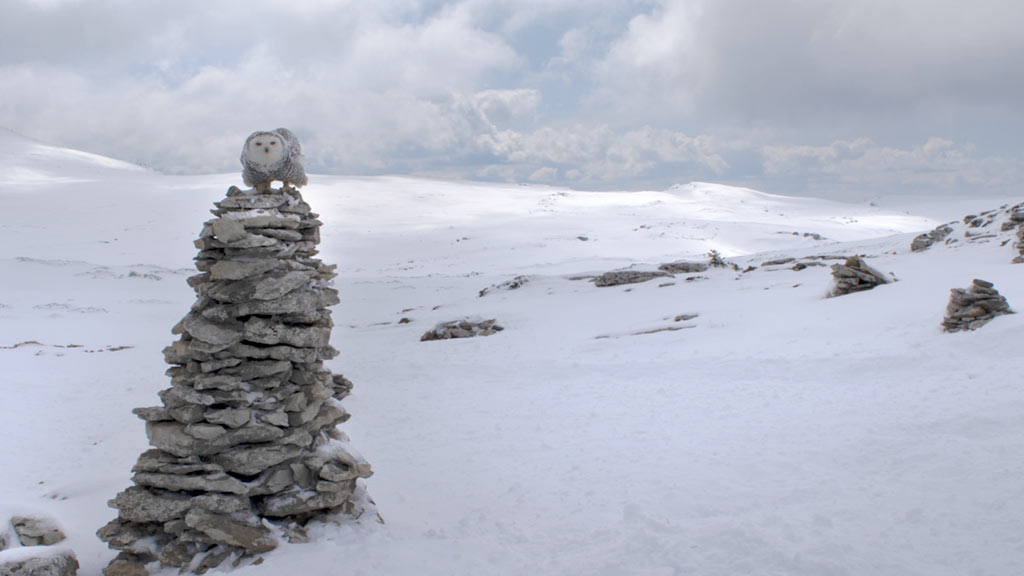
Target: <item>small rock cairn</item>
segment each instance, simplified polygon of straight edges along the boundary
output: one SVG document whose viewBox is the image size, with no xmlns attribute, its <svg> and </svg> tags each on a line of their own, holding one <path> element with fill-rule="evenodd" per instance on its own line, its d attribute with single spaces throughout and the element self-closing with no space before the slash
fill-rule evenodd
<svg viewBox="0 0 1024 576">
<path fill-rule="evenodd" d="M 975 278 L 968 289 L 955 288 L 951 290 L 951 297 L 947 309 L 947 315 L 941 324 L 946 332 L 956 332 L 964 330 L 974 330 L 986 324 L 997 316 L 1013 313 L 1005 297 L 999 294 L 992 283 Z"/>
<path fill-rule="evenodd" d="M 868 265 L 859 255 L 849 257 L 843 264 L 835 264 L 831 266 L 834 283 L 829 296 L 839 296 L 855 292 L 868 290 L 880 285 L 889 283 L 890 279 L 884 274 Z"/>
<path fill-rule="evenodd" d="M 351 382 L 325 368 L 322 362 L 338 355 L 329 343 L 333 323 L 328 307 L 340 301 L 331 284 L 335 269 L 314 258 L 321 223 L 295 188 L 270 189 L 263 193 L 231 187 L 196 240 L 198 274 L 188 279 L 198 295 L 194 306 L 173 331 L 181 337 L 164 351 L 172 386 L 158 393 L 163 405 L 133 410 L 145 423 L 151 449 L 141 454 L 134 468 L 133 485 L 109 501 L 120 515 L 98 531 L 98 536 L 121 554 L 103 571 L 107 576 L 146 574 L 145 564 L 155 561 L 200 574 L 233 556 L 235 564 L 276 547 L 280 534 L 292 541 L 304 541 L 306 522 L 338 513 L 357 517 L 374 506 L 357 480 L 372 475 L 371 466 L 353 450 L 336 426 L 350 417 L 338 401 L 351 391 Z"/>
<path fill-rule="evenodd" d="M 56 546 L 67 539 L 54 520 L 47 517 L 15 516 L 5 523 L 13 528 L 13 535 L 0 523 L 0 576 L 75 576 L 79 568 L 78 561 L 72 549 Z M 5 553 L 6 549 L 12 552 Z"/>
</svg>

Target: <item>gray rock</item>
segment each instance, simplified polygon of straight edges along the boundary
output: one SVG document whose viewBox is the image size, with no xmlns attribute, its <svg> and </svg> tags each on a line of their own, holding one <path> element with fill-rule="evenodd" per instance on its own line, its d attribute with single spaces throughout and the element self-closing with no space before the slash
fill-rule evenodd
<svg viewBox="0 0 1024 576">
<path fill-rule="evenodd" d="M 149 572 L 145 567 L 146 561 L 132 554 L 119 554 L 108 566 L 103 569 L 103 576 L 149 576 Z"/>
<path fill-rule="evenodd" d="M 141 419 L 147 421 L 168 421 L 173 419 L 166 407 L 142 407 L 133 409 L 132 412 Z"/>
<path fill-rule="evenodd" d="M 11 520 L 14 530 L 22 546 L 49 546 L 63 541 L 66 537 L 53 519 L 23 516 L 14 516 Z"/>
<path fill-rule="evenodd" d="M 921 251 L 930 247 L 935 243 L 944 239 L 953 232 L 953 228 L 948 224 L 944 224 L 929 232 L 919 235 L 913 239 L 911 246 L 911 251 Z"/>
<path fill-rule="evenodd" d="M 224 468 L 227 472 L 250 476 L 258 474 L 263 471 L 302 454 L 302 447 L 292 445 L 265 444 L 256 446 L 241 447 L 213 456 L 212 460 Z"/>
<path fill-rule="evenodd" d="M 284 345 L 276 346 L 253 346 L 242 343 L 234 346 L 226 351 L 235 356 L 252 359 L 264 359 L 285 360 L 294 363 L 312 363 L 318 361 L 317 350 L 306 348 L 298 348 L 291 346 Z"/>
<path fill-rule="evenodd" d="M 612 271 L 602 274 L 594 279 L 595 286 L 600 287 L 609 287 L 630 284 L 646 282 L 655 278 L 668 277 L 672 275 L 663 271 L 644 271 L 622 270 L 620 271 Z"/>
<path fill-rule="evenodd" d="M 243 377 L 222 372 L 197 375 L 191 380 L 192 384 L 196 390 L 221 390 L 225 391 L 240 390 L 244 390 Z"/>
<path fill-rule="evenodd" d="M 223 368 L 235 366 L 241 363 L 242 359 L 235 357 L 205 361 L 200 364 L 202 373 L 214 372 Z"/>
<path fill-rule="evenodd" d="M 250 552 L 256 553 L 267 552 L 277 547 L 278 542 L 272 531 L 260 524 L 258 520 L 254 518 L 250 523 L 240 521 L 234 517 L 215 513 L 200 509 L 193 509 L 186 515 L 185 520 L 187 525 L 205 534 L 217 542 L 245 549 Z"/>
<path fill-rule="evenodd" d="M 126 550 L 133 553 L 142 552 L 136 545 L 140 540 L 144 541 L 143 547 L 149 546 L 147 540 L 159 533 L 159 525 L 152 523 L 144 523 L 126 522 L 119 518 L 116 518 L 97 531 L 97 536 L 103 541 L 108 543 L 110 547 L 119 550 Z"/>
<path fill-rule="evenodd" d="M 127 521 L 140 523 L 153 522 L 164 522 L 182 517 L 192 505 L 192 499 L 185 495 L 169 492 L 158 492 L 137 486 L 133 486 L 123 491 L 108 503 L 110 507 L 118 509 L 120 518 Z"/>
<path fill-rule="evenodd" d="M 226 409 L 206 411 L 204 417 L 206 421 L 216 424 L 221 424 L 230 428 L 237 428 L 249 423 L 252 417 L 252 410 L 245 408 L 226 408 Z"/>
<path fill-rule="evenodd" d="M 480 322 L 476 322 L 465 320 L 445 322 L 437 325 L 432 329 L 421 336 L 420 341 L 446 340 L 450 339 L 467 338 L 478 336 L 489 336 L 505 329 L 496 323 L 496 319 L 491 319 Z"/>
<path fill-rule="evenodd" d="M 275 259 L 267 259 L 269 260 L 245 261 L 225 260 L 219 261 L 209 267 L 209 271 L 213 280 L 240 280 L 263 274 L 275 269 L 280 266 L 279 262 Z"/>
<path fill-rule="evenodd" d="M 243 380 L 249 380 L 281 374 L 289 374 L 292 369 L 292 363 L 285 360 L 263 360 L 261 361 L 249 361 L 238 366 L 222 370 L 221 374 L 236 376 Z"/>
<path fill-rule="evenodd" d="M 206 290 L 206 295 L 221 302 L 236 303 L 242 303 L 252 300 L 266 301 L 279 299 L 287 294 L 304 286 L 312 280 L 315 274 L 310 272 L 294 271 L 285 272 L 275 271 L 264 275 L 235 281 L 225 281 L 209 286 Z"/>
<path fill-rule="evenodd" d="M 211 234 L 213 237 L 225 243 L 231 243 L 241 241 L 249 236 L 242 224 L 234 220 L 220 218 L 210 222 Z"/>
<path fill-rule="evenodd" d="M 138 485 L 178 492 L 191 492 L 198 491 L 243 494 L 248 493 L 248 487 L 242 482 L 235 478 L 223 473 L 197 474 L 184 475 L 180 474 L 140 472 L 133 475 L 133 481 Z"/>
<path fill-rule="evenodd" d="M 0 556 L 0 576 L 74 576 L 78 573 L 79 564 L 77 558 L 71 550 L 61 550 L 54 552 L 47 552 L 35 557 L 25 558 L 19 555 L 17 560 L 4 561 Z"/>
<path fill-rule="evenodd" d="M 279 208 L 289 203 L 289 197 L 281 194 L 260 194 L 262 195 L 244 196 L 239 196 L 229 197 L 214 204 L 223 211 L 236 210 L 273 209 Z"/>
<path fill-rule="evenodd" d="M 176 422 L 147 422 L 146 429 L 151 445 L 177 456 L 197 455 L 202 456 L 216 454 L 237 445 L 247 443 L 268 442 L 279 439 L 285 435 L 280 428 L 262 424 L 252 424 L 237 429 L 227 430 L 219 426 L 196 424 L 186 426 Z"/>
<path fill-rule="evenodd" d="M 657 269 L 670 274 L 681 274 L 698 273 L 706 271 L 710 265 L 704 262 L 682 261 L 677 261 L 675 262 L 660 264 Z"/>
<path fill-rule="evenodd" d="M 194 338 L 210 344 L 230 346 L 241 341 L 243 333 L 243 324 L 236 322 L 214 322 L 191 313 L 184 318 L 182 324 L 185 330 Z"/>
<path fill-rule="evenodd" d="M 251 342 L 272 345 L 282 344 L 302 348 L 319 348 L 328 346 L 331 332 L 330 327 L 310 326 L 289 326 L 258 317 L 253 317 L 244 324 L 244 340 Z"/>
<path fill-rule="evenodd" d="M 294 474 L 290 464 L 283 464 L 264 471 L 253 481 L 249 485 L 249 496 L 256 496 L 280 493 L 292 487 L 295 483 Z"/>
<path fill-rule="evenodd" d="M 316 511 L 334 508 L 345 504 L 354 493 L 355 483 L 353 480 L 352 485 L 353 491 L 321 492 L 302 490 L 295 490 L 267 497 L 262 503 L 261 511 L 264 516 L 275 518 L 301 515 Z"/>
</svg>

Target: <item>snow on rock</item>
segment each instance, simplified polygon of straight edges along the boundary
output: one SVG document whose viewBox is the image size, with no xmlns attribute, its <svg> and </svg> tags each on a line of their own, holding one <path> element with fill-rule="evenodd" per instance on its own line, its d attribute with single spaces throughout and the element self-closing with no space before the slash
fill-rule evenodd
<svg viewBox="0 0 1024 576">
<path fill-rule="evenodd" d="M 70 549 L 49 546 L 43 547 L 34 546 L 0 551 L 0 576 L 76 576 L 80 565 L 75 555 Z"/>
<path fill-rule="evenodd" d="M 422 335 L 420 341 L 448 340 L 453 339 L 470 338 L 478 336 L 490 336 L 505 329 L 495 319 L 476 321 L 469 319 L 463 319 L 440 323 Z"/>
<path fill-rule="evenodd" d="M 961 243 L 996 243 L 1003 247 L 1012 242 L 1017 253 L 1012 262 L 1019 263 L 1024 262 L 1024 202 L 1014 205 L 1004 204 L 999 208 L 966 215 L 961 220 L 945 223 L 928 232 L 916 236 L 912 241 L 911 250 L 916 252 L 926 250 L 938 243 L 951 247 Z"/>
</svg>

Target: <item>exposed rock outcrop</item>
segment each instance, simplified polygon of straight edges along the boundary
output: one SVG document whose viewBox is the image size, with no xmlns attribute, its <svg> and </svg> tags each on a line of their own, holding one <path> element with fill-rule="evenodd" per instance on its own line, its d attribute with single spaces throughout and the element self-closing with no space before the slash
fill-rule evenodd
<svg viewBox="0 0 1024 576">
<path fill-rule="evenodd" d="M 1004 246 L 1012 242 L 1016 253 L 1012 261 L 1016 263 L 1024 262 L 1024 202 L 1012 206 L 1003 204 L 1000 208 L 966 216 L 959 221 L 953 221 L 940 225 L 933 230 L 915 237 L 911 244 L 911 251 L 922 251 L 939 244 L 950 246 L 961 244 L 996 242 Z"/>
</svg>

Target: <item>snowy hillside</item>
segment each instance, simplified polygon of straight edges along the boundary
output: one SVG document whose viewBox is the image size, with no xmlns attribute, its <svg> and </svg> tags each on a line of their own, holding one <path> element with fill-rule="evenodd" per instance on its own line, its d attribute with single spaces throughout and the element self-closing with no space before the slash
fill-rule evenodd
<svg viewBox="0 0 1024 576">
<path fill-rule="evenodd" d="M 946 334 L 939 329 L 951 289 L 987 279 L 1016 307 L 1024 306 L 1024 266 L 1010 264 L 1017 251 L 1001 237 L 910 251 L 911 239 L 943 222 L 997 207 L 968 199 L 919 212 L 774 195 L 699 182 L 660 192 L 583 192 L 545 187 L 314 175 L 302 194 L 324 221 L 320 258 L 337 265 L 342 302 L 334 311 L 332 371 L 356 383 L 345 404 L 354 417 L 342 427 L 376 470 L 366 484 L 385 521 L 318 527 L 310 544 L 284 545 L 237 574 L 538 575 L 1007 575 L 1024 573 L 1022 478 L 1024 474 L 1024 360 L 1019 351 L 1024 315 L 1001 316 L 977 332 Z M 132 464 L 147 445 L 142 423 L 129 411 L 154 404 L 168 381 L 161 351 L 196 296 L 184 281 L 192 272 L 193 243 L 213 204 L 239 176 L 170 177 L 88 154 L 48 147 L 1 132 L 0 309 L 0 514 L 39 512 L 58 518 L 82 564 L 81 575 L 96 575 L 114 555 L 93 533 L 116 514 L 105 503 L 128 484 Z M 826 299 L 833 259 L 856 254 L 899 281 L 867 292 Z M 597 287 L 587 278 L 617 269 L 650 270 L 677 260 L 705 261 L 715 249 L 731 266 L 624 286 Z M 505 329 L 492 337 L 420 343 L 437 323 L 467 317 L 497 320 Z M 528 280 L 515 290 L 492 288 L 519 275 Z"/>
</svg>

